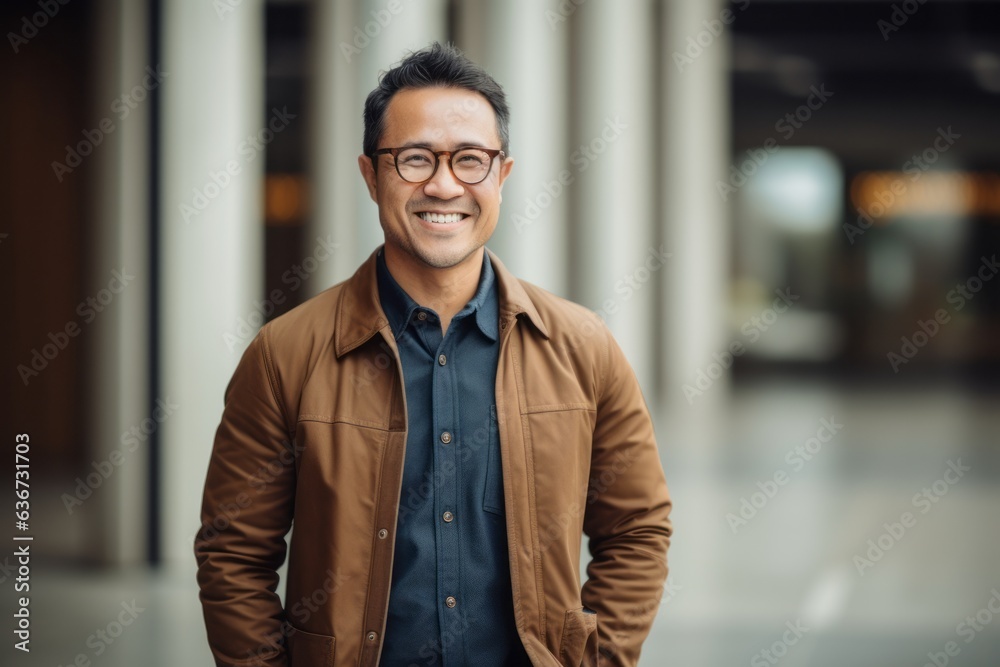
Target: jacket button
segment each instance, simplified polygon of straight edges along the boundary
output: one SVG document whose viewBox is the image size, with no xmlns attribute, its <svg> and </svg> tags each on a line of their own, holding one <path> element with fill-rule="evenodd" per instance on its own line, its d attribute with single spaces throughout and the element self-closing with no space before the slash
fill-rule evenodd
<svg viewBox="0 0 1000 667">
<path fill-rule="evenodd" d="M 388 533 L 387 529 L 383 528 L 378 531 L 378 537 L 381 539 L 385 539 L 388 535 Z"/>
<path fill-rule="evenodd" d="M 443 366 L 447 364 L 447 359 L 445 354 L 441 354 L 440 356 L 439 354 L 438 361 L 439 365 Z"/>
<path fill-rule="evenodd" d="M 426 320 L 428 316 L 427 317 L 427 313 L 423 311 L 419 311 L 417 314 L 417 318 L 422 321 Z"/>
<path fill-rule="evenodd" d="M 373 631 L 368 633 L 367 638 L 368 642 L 375 642 L 377 638 L 377 633 Z"/>
<path fill-rule="evenodd" d="M 443 513 L 443 520 L 448 523 L 452 522 L 454 518 L 453 512 L 447 511 Z"/>
<path fill-rule="evenodd" d="M 445 444 L 449 444 L 452 440 L 452 435 L 446 431 L 441 434 L 440 438 L 441 442 Z"/>
<path fill-rule="evenodd" d="M 457 604 L 457 602 L 456 598 L 452 596 L 448 596 L 445 601 L 446 605 L 450 608 L 454 608 Z"/>
</svg>

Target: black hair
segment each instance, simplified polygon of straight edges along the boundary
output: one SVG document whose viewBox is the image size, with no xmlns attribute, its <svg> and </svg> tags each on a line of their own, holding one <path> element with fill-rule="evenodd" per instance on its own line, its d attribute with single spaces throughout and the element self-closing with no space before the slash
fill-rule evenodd
<svg viewBox="0 0 1000 667">
<path fill-rule="evenodd" d="M 396 66 L 384 73 L 380 78 L 378 86 L 368 94 L 364 108 L 364 128 L 363 149 L 365 155 L 372 156 L 385 130 L 385 116 L 391 99 L 398 91 L 409 88 L 442 87 L 462 88 L 482 95 L 490 102 L 496 117 L 497 131 L 501 141 L 501 150 L 509 153 L 509 111 L 503 89 L 490 75 L 487 71 L 470 60 L 453 45 L 435 42 L 429 46 L 411 53 Z"/>
</svg>

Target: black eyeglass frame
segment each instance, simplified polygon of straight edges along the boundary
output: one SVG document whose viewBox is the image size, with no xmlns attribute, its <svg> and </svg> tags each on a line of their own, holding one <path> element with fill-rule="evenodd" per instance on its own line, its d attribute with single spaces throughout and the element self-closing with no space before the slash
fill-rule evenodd
<svg viewBox="0 0 1000 667">
<path fill-rule="evenodd" d="M 433 178 L 441 163 L 440 156 L 447 156 L 447 162 L 454 176 L 459 182 L 469 185 L 475 185 L 484 181 L 492 171 L 493 160 L 499 155 L 501 164 L 507 157 L 504 151 L 500 149 L 493 149 L 477 146 L 466 146 L 454 151 L 433 151 L 421 146 L 405 146 L 407 147 L 385 148 L 376 150 L 369 156 L 373 163 L 373 167 L 377 170 L 377 156 L 388 154 L 392 155 L 395 169 L 402 180 L 408 183 L 417 184 L 425 183 Z M 419 181 L 412 181 L 403 176 L 399 168 L 398 156 L 401 151 L 408 150 L 415 148 L 421 148 L 433 154 L 435 158 L 434 167 L 431 173 L 426 179 Z M 485 171 L 483 176 L 480 180 L 473 182 L 465 181 L 456 173 L 451 164 L 452 155 L 467 150 L 478 150 L 490 156 L 490 168 Z"/>
</svg>

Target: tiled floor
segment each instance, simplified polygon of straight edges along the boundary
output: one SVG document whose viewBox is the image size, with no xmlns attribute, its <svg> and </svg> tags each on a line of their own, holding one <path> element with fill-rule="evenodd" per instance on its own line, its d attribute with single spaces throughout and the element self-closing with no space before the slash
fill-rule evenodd
<svg viewBox="0 0 1000 667">
<path fill-rule="evenodd" d="M 662 432 L 667 474 L 675 504 L 675 538 L 670 554 L 671 584 L 645 647 L 641 664 L 710 667 L 781 665 L 785 667 L 921 667 L 934 662 L 962 667 L 1000 666 L 1000 615 L 987 610 L 991 598 L 1000 610 L 1000 400 L 944 388 L 893 393 L 803 385 L 759 384 L 738 389 L 729 413 L 727 445 L 710 456 L 689 457 Z M 68 666 L 80 655 L 96 667 L 211 667 L 192 572 L 85 575 L 39 569 L 32 605 L 35 629 L 30 656 L 15 653 L 5 640 L 2 665 Z M 824 418 L 842 427 L 807 460 L 787 453 L 817 434 Z M 142 612 L 108 645 L 94 633 L 114 623 L 133 599 Z M 743 497 L 762 505 L 746 524 L 732 528 L 726 514 L 738 514 Z M 890 547 L 860 575 L 855 556 L 867 557 L 869 539 Z M 773 479 L 778 470 L 788 478 L 764 504 L 756 482 Z M 905 511 L 914 516 L 897 540 L 883 525 L 898 523 Z M 971 470 L 945 476 L 949 461 Z M 5 618 L 12 594 L 4 581 Z M 925 487 L 936 500 L 915 498 Z M 943 654 L 949 641 L 954 643 L 953 656 Z M 785 624 L 799 627 L 800 640 Z"/>
<path fill-rule="evenodd" d="M 957 656 L 937 656 L 939 663 L 973 667 L 1000 666 L 1000 614 L 981 612 L 981 632 L 958 625 L 985 607 L 1000 586 L 1000 400 L 943 390 L 888 394 L 854 389 L 835 392 L 820 387 L 763 385 L 737 391 L 730 423 L 730 446 L 699 470 L 679 465 L 667 473 L 676 504 L 674 545 L 670 554 L 675 592 L 662 608 L 643 653 L 643 665 L 737 665 L 922 667 L 950 641 L 957 642 Z M 808 460 L 789 453 L 816 434 L 824 417 L 843 427 Z M 781 640 L 789 620 L 810 629 L 793 647 L 778 646 L 771 661 L 760 652 Z M 742 497 L 763 505 L 745 525 L 735 522 L 735 535 L 725 515 L 739 512 Z M 785 471 L 788 479 L 764 505 L 756 483 L 774 479 L 776 471 Z M 868 539 L 889 547 L 881 557 L 873 550 L 871 567 L 854 557 L 868 558 Z M 945 475 L 949 461 L 972 470 Z M 904 511 L 912 514 L 911 526 L 895 527 Z M 1000 611 L 1000 593 L 992 606 Z M 913 498 L 929 487 L 930 495 Z M 885 522 L 899 538 L 886 533 Z M 935 482 L 948 477 L 956 483 Z"/>
</svg>

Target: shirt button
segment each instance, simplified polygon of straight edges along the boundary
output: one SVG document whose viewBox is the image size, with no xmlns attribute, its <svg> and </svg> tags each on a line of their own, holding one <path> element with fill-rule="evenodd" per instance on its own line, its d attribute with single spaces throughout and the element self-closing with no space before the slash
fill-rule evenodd
<svg viewBox="0 0 1000 667">
<path fill-rule="evenodd" d="M 375 642 L 377 638 L 377 633 L 373 631 L 367 634 L 367 640 L 370 642 Z"/>
<path fill-rule="evenodd" d="M 383 528 L 378 531 L 378 535 L 379 539 L 384 539 L 388 536 L 388 532 L 387 529 Z"/>
<path fill-rule="evenodd" d="M 441 434 L 440 438 L 441 442 L 445 444 L 449 444 L 452 440 L 452 435 L 446 431 Z"/>
<path fill-rule="evenodd" d="M 438 361 L 439 365 L 443 366 L 446 365 L 447 361 L 446 355 L 442 354 L 438 356 Z"/>
<path fill-rule="evenodd" d="M 447 511 L 443 513 L 443 520 L 448 523 L 452 522 L 454 518 L 453 512 Z"/>
<path fill-rule="evenodd" d="M 456 598 L 452 596 L 448 596 L 445 601 L 446 605 L 450 608 L 454 608 L 457 604 L 457 602 Z"/>
<path fill-rule="evenodd" d="M 427 319 L 427 313 L 423 311 L 419 311 L 417 314 L 417 318 L 422 321 Z"/>
</svg>

